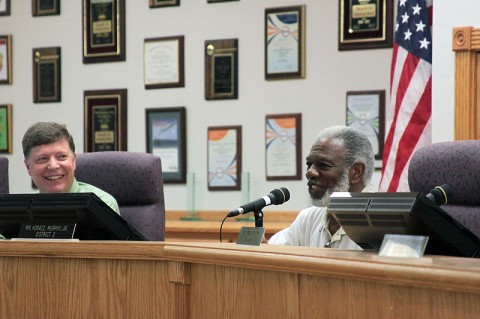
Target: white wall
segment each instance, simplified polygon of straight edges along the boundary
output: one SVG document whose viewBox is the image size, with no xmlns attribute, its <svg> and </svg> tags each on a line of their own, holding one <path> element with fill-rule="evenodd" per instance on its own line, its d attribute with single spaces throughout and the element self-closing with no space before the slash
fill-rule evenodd
<svg viewBox="0 0 480 319">
<path fill-rule="evenodd" d="M 200 210 L 229 210 L 239 205 L 244 198 L 240 191 L 212 192 L 207 191 L 206 156 L 207 149 L 206 134 L 208 126 L 231 125 L 243 125 L 243 169 L 251 174 L 250 199 L 262 196 L 273 188 L 284 186 L 291 190 L 291 200 L 280 207 L 272 207 L 268 210 L 299 210 L 309 204 L 305 181 L 266 182 L 264 167 L 264 114 L 303 113 L 303 157 L 307 154 L 315 135 L 326 126 L 345 123 L 345 95 L 347 91 L 362 90 L 386 90 L 388 98 L 391 49 L 338 51 L 338 0 L 246 0 L 213 4 L 207 4 L 206 0 L 181 0 L 181 7 L 148 9 L 148 1 L 127 0 L 126 9 L 127 62 L 82 64 L 82 1 L 61 1 L 61 16 L 31 17 L 31 1 L 11 1 L 11 17 L 0 17 L 0 34 L 11 34 L 13 38 L 13 85 L 0 85 L 0 104 L 11 103 L 13 107 L 13 154 L 9 155 L 11 193 L 31 192 L 30 179 L 23 165 L 21 139 L 26 129 L 34 122 L 49 120 L 65 123 L 74 136 L 78 152 L 83 152 L 83 90 L 128 88 L 128 150 L 145 152 L 145 108 L 183 106 L 187 109 L 187 135 L 188 171 L 196 174 L 196 208 Z M 437 1 L 434 16 L 434 76 L 433 84 L 434 100 L 433 134 L 434 140 L 453 140 L 453 54 L 451 50 L 451 27 L 458 25 L 474 25 L 480 14 L 478 0 L 457 0 L 454 7 L 450 1 Z M 306 43 L 307 64 L 306 80 L 265 81 L 263 72 L 264 58 L 263 30 L 265 8 L 306 4 Z M 185 35 L 185 61 L 186 83 L 184 88 L 145 90 L 143 83 L 143 42 L 145 38 L 170 36 Z M 205 101 L 204 96 L 204 64 L 203 41 L 224 38 L 239 38 L 239 100 Z M 62 51 L 62 103 L 36 104 L 32 103 L 32 75 L 31 48 L 60 46 Z M 187 185 L 165 185 L 166 207 L 170 210 L 186 210 Z"/>
</svg>

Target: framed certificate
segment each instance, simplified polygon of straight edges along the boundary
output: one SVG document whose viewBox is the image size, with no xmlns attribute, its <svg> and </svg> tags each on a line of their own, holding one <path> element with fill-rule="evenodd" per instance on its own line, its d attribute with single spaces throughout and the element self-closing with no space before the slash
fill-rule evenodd
<svg viewBox="0 0 480 319">
<path fill-rule="evenodd" d="M 11 84 L 12 82 L 12 35 L 0 35 L 0 84 Z"/>
<path fill-rule="evenodd" d="M 280 79 L 305 78 L 305 5 L 295 6 L 265 9 L 265 78 L 268 80 Z"/>
<path fill-rule="evenodd" d="M 187 161 L 186 152 L 186 111 L 185 107 L 174 107 L 172 108 L 156 108 L 146 109 L 146 135 L 147 139 L 146 143 L 148 152 L 161 157 L 163 180 L 166 183 L 186 183 L 186 166 Z"/>
<path fill-rule="evenodd" d="M 206 100 L 225 99 L 238 99 L 238 39 L 227 39 L 225 40 L 213 40 L 205 41 L 205 96 Z"/>
<path fill-rule="evenodd" d="M 170 6 L 179 6 L 180 4 L 180 0 L 149 0 L 149 6 L 150 8 L 154 8 Z"/>
<path fill-rule="evenodd" d="M 7 153 L 12 154 L 12 104 L 6 104 L 4 105 L 0 105 L 0 153 Z"/>
<path fill-rule="evenodd" d="M 301 156 L 302 142 L 301 130 L 302 132 L 301 119 L 301 112 L 294 114 L 266 115 L 265 124 L 265 130 L 266 136 L 265 140 L 266 160 L 266 180 L 301 180 L 301 166 L 302 160 Z"/>
<path fill-rule="evenodd" d="M 381 90 L 376 91 L 355 91 L 347 92 L 347 109 L 346 124 L 359 130 L 366 134 L 372 145 L 375 156 L 375 159 L 382 159 L 384 142 L 385 120 L 385 91 Z"/>
<path fill-rule="evenodd" d="M 125 61 L 126 57 L 125 50 L 125 0 L 83 0 L 83 63 L 109 62 L 114 61 Z"/>
<path fill-rule="evenodd" d="M 60 0 L 32 0 L 32 16 L 58 15 L 60 14 Z"/>
<path fill-rule="evenodd" d="M 180 87 L 184 87 L 185 83 L 184 74 L 184 36 L 174 36 L 170 37 L 144 39 L 144 84 L 146 89 Z"/>
<path fill-rule="evenodd" d="M 241 190 L 241 184 L 242 163 L 241 144 L 241 138 L 242 130 L 241 126 L 227 126 L 223 127 L 208 127 L 208 165 L 208 190 L 214 191 L 219 190 Z"/>
<path fill-rule="evenodd" d="M 10 14 L 10 0 L 0 0 L 0 16 L 9 16 Z"/>
<path fill-rule="evenodd" d="M 37 48 L 32 50 L 33 60 L 33 100 L 35 103 L 50 102 L 61 102 L 61 47 L 53 47 L 51 48 Z"/>
<path fill-rule="evenodd" d="M 365 49 L 376 48 L 385 48 L 392 47 L 393 35 L 392 23 L 393 17 L 393 1 L 387 0 L 339 0 L 339 50 Z"/>
<path fill-rule="evenodd" d="M 116 89 L 112 90 L 84 91 L 84 152 L 110 151 L 127 151 L 127 89 Z"/>
</svg>

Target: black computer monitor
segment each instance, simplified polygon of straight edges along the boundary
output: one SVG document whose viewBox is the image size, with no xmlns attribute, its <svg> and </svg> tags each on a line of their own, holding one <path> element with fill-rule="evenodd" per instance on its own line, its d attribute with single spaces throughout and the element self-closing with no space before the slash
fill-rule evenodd
<svg viewBox="0 0 480 319">
<path fill-rule="evenodd" d="M 350 238 L 364 249 L 380 250 L 384 234 L 424 235 L 429 237 L 425 253 L 429 254 L 480 258 L 480 239 L 437 205 L 420 193 L 413 192 L 399 193 L 333 193 L 327 211 L 334 216 Z"/>
<path fill-rule="evenodd" d="M 81 240 L 112 240 L 143 241 L 148 240 L 126 221 L 93 193 L 36 193 L 34 194 L 0 194 L 0 234 L 7 238 L 17 238 L 23 225 L 31 224 L 48 225 L 74 224 L 73 238 Z"/>
</svg>

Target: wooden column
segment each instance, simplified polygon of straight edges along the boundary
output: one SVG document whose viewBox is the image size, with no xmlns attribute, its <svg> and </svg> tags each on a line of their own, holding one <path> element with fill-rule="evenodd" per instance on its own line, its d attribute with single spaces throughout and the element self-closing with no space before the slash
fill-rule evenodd
<svg viewBox="0 0 480 319">
<path fill-rule="evenodd" d="M 452 47 L 455 54 L 455 117 L 454 140 L 480 139 L 480 93 L 480 28 L 476 28 L 469 26 L 465 27 L 457 27 L 453 29 L 453 34 Z"/>
</svg>

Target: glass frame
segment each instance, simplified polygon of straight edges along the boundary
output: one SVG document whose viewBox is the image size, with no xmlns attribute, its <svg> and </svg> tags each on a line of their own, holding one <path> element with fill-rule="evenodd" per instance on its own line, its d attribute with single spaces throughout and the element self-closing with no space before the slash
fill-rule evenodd
<svg viewBox="0 0 480 319">
<path fill-rule="evenodd" d="M 0 35 L 0 85 L 5 84 L 12 84 L 13 80 L 12 79 L 13 70 L 12 72 L 12 35 Z M 2 71 L 6 66 L 6 71 L 2 73 Z"/>
<path fill-rule="evenodd" d="M 164 183 L 186 183 L 187 162 L 186 143 L 186 107 L 171 107 L 169 108 L 150 108 L 145 110 L 146 122 L 146 148 L 147 152 L 161 157 L 163 179 Z M 169 165 L 168 169 L 165 165 Z"/>
</svg>

